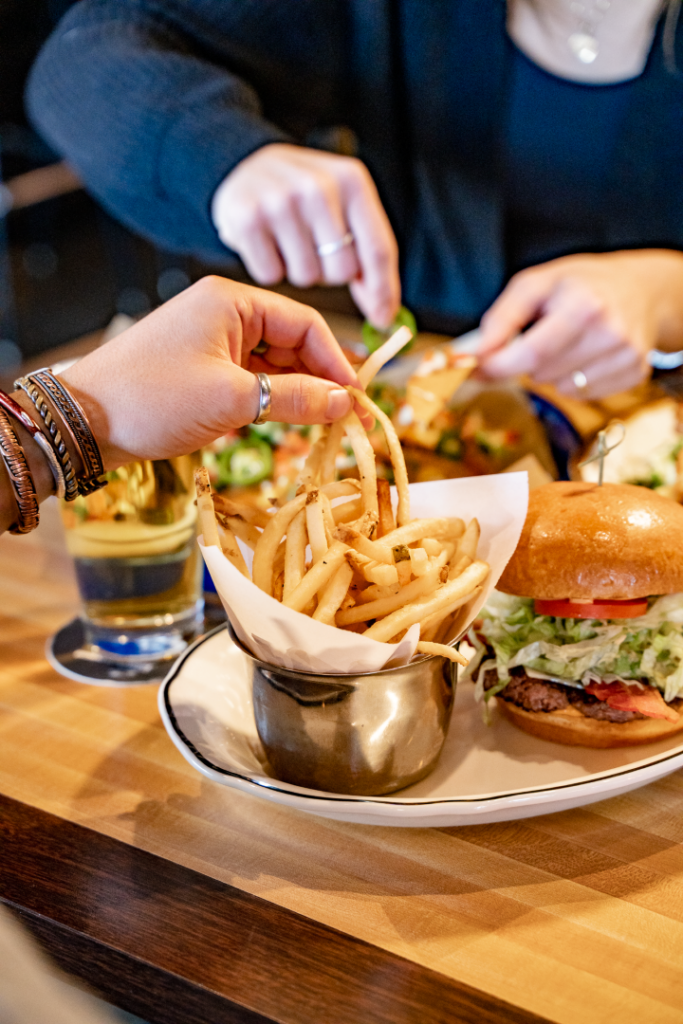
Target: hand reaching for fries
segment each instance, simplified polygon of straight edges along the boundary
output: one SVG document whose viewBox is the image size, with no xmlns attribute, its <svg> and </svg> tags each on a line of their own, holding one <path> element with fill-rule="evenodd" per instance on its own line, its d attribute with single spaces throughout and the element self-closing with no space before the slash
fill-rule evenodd
<svg viewBox="0 0 683 1024">
<path fill-rule="evenodd" d="M 465 665 L 467 660 L 443 641 L 450 639 L 455 616 L 479 591 L 490 571 L 487 563 L 476 558 L 480 526 L 475 518 L 466 525 L 460 518 L 442 517 L 411 519 L 407 472 L 393 424 L 361 390 L 349 387 L 357 403 L 383 426 L 391 456 L 398 497 L 395 517 L 388 482 L 377 478 L 374 454 L 363 425 L 353 410 L 326 430 L 308 455 L 297 496 L 271 514 L 240 505 L 223 496 L 212 495 L 206 469 L 197 471 L 198 506 L 205 545 L 216 544 L 243 575 L 250 577 L 236 538 L 253 549 L 252 580 L 257 587 L 293 610 L 311 616 L 314 620 L 382 642 L 398 643 L 413 624 L 420 623 L 418 652 L 429 655 L 439 654 Z M 344 431 L 353 449 L 359 469 L 359 480 L 334 481 L 335 459 Z M 360 369 L 358 377 L 365 387 L 384 361 L 396 353 L 398 343 L 393 338 Z"/>
<path fill-rule="evenodd" d="M 299 424 L 328 423 L 341 419 L 354 405 L 345 388 L 360 383 L 321 315 L 309 307 L 272 293 L 216 277 L 206 277 L 150 315 L 64 372 L 62 377 L 87 411 L 103 455 L 106 470 L 136 458 L 161 459 L 195 451 L 233 428 L 253 422 L 259 408 L 258 372 L 266 372 L 272 379 L 272 419 Z M 268 346 L 264 354 L 253 353 L 261 340 Z"/>
</svg>

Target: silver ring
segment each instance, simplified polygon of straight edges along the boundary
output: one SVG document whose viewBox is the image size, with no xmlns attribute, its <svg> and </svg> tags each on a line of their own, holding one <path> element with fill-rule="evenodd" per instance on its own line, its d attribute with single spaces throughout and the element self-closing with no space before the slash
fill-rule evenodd
<svg viewBox="0 0 683 1024">
<path fill-rule="evenodd" d="M 584 391 L 588 384 L 587 378 L 584 372 L 579 369 L 572 374 L 572 381 L 576 389 L 580 392 Z"/>
<path fill-rule="evenodd" d="M 352 232 L 348 231 L 341 239 L 323 244 L 317 247 L 317 252 L 319 256 L 324 257 L 333 255 L 354 243 L 354 237 Z"/>
<path fill-rule="evenodd" d="M 272 406 L 272 390 L 269 376 L 265 373 L 258 372 L 256 375 L 259 385 L 259 409 L 256 417 L 252 422 L 255 424 L 260 424 L 266 422 L 269 418 Z"/>
</svg>

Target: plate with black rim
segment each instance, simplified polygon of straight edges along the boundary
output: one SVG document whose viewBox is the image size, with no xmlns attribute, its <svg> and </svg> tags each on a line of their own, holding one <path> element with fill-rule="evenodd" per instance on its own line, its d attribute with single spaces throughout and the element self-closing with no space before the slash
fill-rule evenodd
<svg viewBox="0 0 683 1024">
<path fill-rule="evenodd" d="M 485 725 L 471 682 L 460 682 L 447 740 L 436 768 L 427 778 L 397 793 L 382 797 L 358 797 L 306 789 L 279 781 L 271 772 L 259 741 L 253 714 L 249 669 L 245 657 L 233 643 L 223 625 L 196 641 L 178 660 L 159 689 L 159 707 L 164 725 L 176 747 L 195 769 L 210 780 L 292 808 L 328 818 L 366 824 L 405 827 L 458 826 L 520 819 L 582 806 L 631 791 L 683 767 L 683 740 L 680 734 L 652 744 L 615 750 L 595 750 L 557 745 L 523 733 L 493 712 L 491 725 Z"/>
</svg>

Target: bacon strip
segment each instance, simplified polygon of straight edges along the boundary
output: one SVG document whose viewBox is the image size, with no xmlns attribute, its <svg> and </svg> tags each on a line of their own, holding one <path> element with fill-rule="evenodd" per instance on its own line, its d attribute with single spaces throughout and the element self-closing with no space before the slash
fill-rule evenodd
<svg viewBox="0 0 683 1024">
<path fill-rule="evenodd" d="M 619 682 L 608 683 L 601 682 L 589 684 L 585 687 L 586 691 L 615 709 L 637 712 L 645 716 L 676 722 L 680 719 L 678 713 L 665 702 L 660 691 L 653 687 L 648 686 L 643 689 L 633 686 L 629 687 Z"/>
</svg>

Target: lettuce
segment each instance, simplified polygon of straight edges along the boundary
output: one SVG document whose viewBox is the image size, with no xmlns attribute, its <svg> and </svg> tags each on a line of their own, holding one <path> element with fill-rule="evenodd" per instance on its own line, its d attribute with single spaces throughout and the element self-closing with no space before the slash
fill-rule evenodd
<svg viewBox="0 0 683 1024">
<path fill-rule="evenodd" d="M 598 678 L 610 678 L 630 682 L 643 680 L 661 690 L 667 703 L 683 694 L 683 593 L 652 599 L 645 614 L 634 619 L 612 620 L 561 618 L 535 614 L 533 600 L 504 594 L 494 591 L 481 614 L 483 623 L 478 632 L 494 652 L 496 669 L 501 681 L 508 681 L 511 668 L 522 666 L 562 682 L 587 684 Z M 477 650 L 476 663 L 485 655 L 486 649 L 471 630 L 470 640 Z"/>
</svg>

